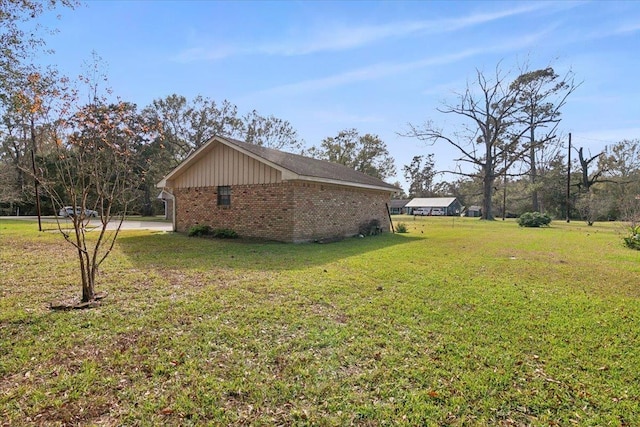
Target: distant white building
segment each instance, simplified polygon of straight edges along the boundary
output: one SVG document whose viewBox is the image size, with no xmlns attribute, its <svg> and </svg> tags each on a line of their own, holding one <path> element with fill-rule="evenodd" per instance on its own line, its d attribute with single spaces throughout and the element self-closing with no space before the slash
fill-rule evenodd
<svg viewBox="0 0 640 427">
<path fill-rule="evenodd" d="M 431 216 L 457 216 L 461 213 L 462 209 L 461 203 L 454 197 L 437 197 L 435 198 L 415 198 L 408 202 L 405 206 L 409 214 Z"/>
</svg>

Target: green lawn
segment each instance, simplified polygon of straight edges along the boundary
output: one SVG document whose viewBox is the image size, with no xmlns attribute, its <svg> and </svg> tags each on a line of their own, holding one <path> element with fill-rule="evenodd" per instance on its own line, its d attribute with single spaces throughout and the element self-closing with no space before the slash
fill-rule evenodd
<svg viewBox="0 0 640 427">
<path fill-rule="evenodd" d="M 0 221 L 0 425 L 327 425 L 443 425 L 640 426 L 640 253 L 622 246 L 623 225 L 553 222 L 550 228 L 524 229 L 512 221 L 484 222 L 467 218 L 393 217 L 407 225 L 410 233 L 348 239 L 337 243 L 300 245 L 199 239 L 171 233 L 122 232 L 114 254 L 104 263 L 97 290 L 110 294 L 100 308 L 68 312 L 49 312 L 48 303 L 80 296 L 73 249 L 54 233 L 38 233 L 34 222 Z"/>
</svg>

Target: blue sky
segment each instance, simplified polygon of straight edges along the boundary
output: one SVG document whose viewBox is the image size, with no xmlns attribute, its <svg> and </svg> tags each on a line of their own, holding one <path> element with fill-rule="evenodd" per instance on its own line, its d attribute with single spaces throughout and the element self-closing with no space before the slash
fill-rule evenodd
<svg viewBox="0 0 640 427">
<path fill-rule="evenodd" d="M 564 134 L 571 132 L 574 144 L 596 153 L 606 145 L 624 139 L 640 139 L 640 1 L 575 2 L 423 1 L 402 2 L 324 1 L 249 2 L 91 1 L 74 10 L 59 10 L 60 19 L 48 14 L 43 23 L 60 31 L 47 38 L 47 46 L 55 50 L 55 54 L 41 59 L 71 76 L 79 74 L 94 50 L 108 65 L 108 78 L 116 96 L 144 107 L 153 100 L 175 93 L 191 98 L 199 94 L 219 102 L 225 99 L 237 105 L 242 114 L 254 109 L 264 115 L 273 115 L 288 120 L 310 147 L 348 127 L 379 135 L 386 143 L 399 171 L 396 179 L 404 183 L 401 170 L 414 155 L 434 153 L 439 169 L 453 168 L 456 151 L 445 145 L 428 146 L 419 141 L 397 136 L 410 123 L 419 124 L 429 119 L 444 128 L 454 130 L 460 121 L 435 111 L 443 102 L 456 103 L 455 91 L 462 91 L 478 70 L 492 73 L 498 63 L 515 78 L 519 64 L 529 62 L 531 70 L 552 65 L 560 75 L 571 69 L 582 84 L 567 101 L 560 129 Z"/>
</svg>

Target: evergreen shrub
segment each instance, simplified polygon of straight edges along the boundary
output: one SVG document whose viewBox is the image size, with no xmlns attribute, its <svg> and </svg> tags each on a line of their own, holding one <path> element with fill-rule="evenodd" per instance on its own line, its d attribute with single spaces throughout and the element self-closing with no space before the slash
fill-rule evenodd
<svg viewBox="0 0 640 427">
<path fill-rule="evenodd" d="M 625 237 L 624 240 L 625 246 L 632 249 L 640 250 L 640 225 L 636 226 L 630 226 L 630 232 L 629 236 Z"/>
<path fill-rule="evenodd" d="M 548 226 L 551 222 L 551 218 L 546 214 L 542 214 L 538 212 L 528 212 L 521 214 L 517 221 L 520 227 L 537 227 Z"/>
<path fill-rule="evenodd" d="M 215 238 L 229 239 L 236 238 L 238 237 L 238 233 L 231 229 L 221 228 L 217 228 L 219 229 L 214 229 L 211 233 L 211 235 Z"/>
<path fill-rule="evenodd" d="M 196 225 L 189 228 L 188 235 L 189 237 L 193 237 L 209 235 L 211 233 L 211 229 L 210 226 L 206 225 Z"/>
</svg>

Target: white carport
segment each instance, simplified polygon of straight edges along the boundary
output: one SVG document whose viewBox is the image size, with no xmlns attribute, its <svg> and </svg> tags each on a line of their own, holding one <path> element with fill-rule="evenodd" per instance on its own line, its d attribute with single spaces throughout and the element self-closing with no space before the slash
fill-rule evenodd
<svg viewBox="0 0 640 427">
<path fill-rule="evenodd" d="M 444 215 L 451 216 L 460 214 L 462 207 L 459 201 L 454 197 L 437 197 L 433 198 L 414 198 L 405 205 L 405 208 L 408 208 L 410 215 L 417 209 L 425 210 L 434 213 L 434 215 Z"/>
</svg>

